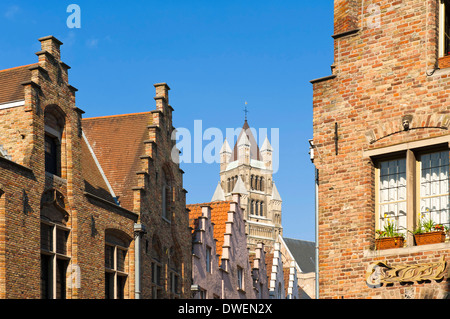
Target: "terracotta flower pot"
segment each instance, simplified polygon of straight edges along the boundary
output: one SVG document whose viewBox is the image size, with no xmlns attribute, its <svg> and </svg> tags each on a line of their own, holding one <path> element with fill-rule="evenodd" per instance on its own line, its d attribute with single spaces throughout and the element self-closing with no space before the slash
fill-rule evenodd
<svg viewBox="0 0 450 319">
<path fill-rule="evenodd" d="M 445 241 L 445 232 L 441 231 L 433 231 L 435 232 L 430 232 L 418 234 L 415 234 L 414 237 L 416 245 L 424 245 L 437 243 L 441 243 Z"/>
<path fill-rule="evenodd" d="M 404 246 L 404 238 L 400 236 L 398 237 L 390 237 L 380 238 L 376 239 L 375 243 L 376 245 L 376 249 L 379 250 L 395 248 L 400 248 Z"/>
</svg>

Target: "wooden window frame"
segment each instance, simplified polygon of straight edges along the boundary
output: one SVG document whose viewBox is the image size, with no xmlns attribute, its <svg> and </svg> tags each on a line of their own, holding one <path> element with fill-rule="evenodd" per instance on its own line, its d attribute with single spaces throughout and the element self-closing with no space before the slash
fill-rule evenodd
<svg viewBox="0 0 450 319">
<path fill-rule="evenodd" d="M 364 152 L 363 157 L 370 157 L 375 167 L 375 229 L 379 229 L 380 225 L 379 200 L 380 195 L 379 192 L 380 175 L 379 162 L 401 158 L 406 158 L 406 215 L 407 221 L 406 244 L 409 247 L 414 246 L 414 241 L 413 232 L 417 227 L 419 220 L 421 193 L 420 187 L 421 165 L 421 156 L 432 153 L 445 151 L 449 152 L 450 158 L 449 136 L 445 136 L 426 140 L 413 142 L 400 145 L 372 150 Z"/>
<path fill-rule="evenodd" d="M 121 299 L 126 298 L 128 294 L 126 293 L 125 288 L 127 284 L 128 276 L 128 267 L 127 263 L 128 257 L 128 248 L 114 243 L 105 242 L 105 254 L 107 247 L 113 248 L 113 253 L 112 255 L 113 259 L 113 263 L 112 267 L 107 267 L 105 258 L 105 282 L 107 274 L 108 275 L 112 276 L 113 283 L 112 287 L 110 287 L 112 294 L 108 296 L 106 293 L 107 291 L 105 289 L 105 298 L 110 299 Z M 119 269 L 119 252 L 125 253 L 125 256 L 123 260 L 123 269 Z M 121 288 L 122 280 L 125 280 L 123 284 L 123 291 Z"/>
<path fill-rule="evenodd" d="M 42 295 L 42 285 L 44 284 L 41 278 L 41 298 L 46 299 L 65 299 L 67 291 L 67 268 L 71 259 L 67 252 L 67 239 L 70 233 L 70 228 L 57 223 L 51 222 L 41 218 L 41 226 L 44 225 L 51 228 L 51 232 L 50 249 L 42 249 L 42 238 L 41 241 L 41 258 L 45 258 L 47 257 L 50 264 L 48 270 L 48 291 L 46 291 L 47 295 Z M 61 253 L 58 232 L 58 231 L 62 231 L 67 234 L 64 250 Z M 58 266 L 61 266 L 61 262 L 67 264 L 63 273 L 59 272 Z M 62 289 L 57 289 L 58 281 L 62 284 Z M 41 272 L 43 270 L 42 263 L 41 265 Z"/>
</svg>

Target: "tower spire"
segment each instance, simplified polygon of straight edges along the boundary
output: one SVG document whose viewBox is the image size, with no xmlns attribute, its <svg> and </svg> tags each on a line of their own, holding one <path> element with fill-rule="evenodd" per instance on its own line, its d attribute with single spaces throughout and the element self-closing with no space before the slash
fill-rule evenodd
<svg viewBox="0 0 450 319">
<path fill-rule="evenodd" d="M 245 100 L 245 106 L 244 111 L 245 117 L 245 121 L 247 121 L 247 113 L 249 112 L 247 108 L 247 103 Z"/>
</svg>

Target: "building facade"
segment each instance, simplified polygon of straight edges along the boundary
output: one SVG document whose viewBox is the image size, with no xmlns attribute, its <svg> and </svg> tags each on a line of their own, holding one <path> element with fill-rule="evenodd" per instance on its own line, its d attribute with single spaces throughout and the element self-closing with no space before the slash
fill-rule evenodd
<svg viewBox="0 0 450 319">
<path fill-rule="evenodd" d="M 264 245 L 260 242 L 255 249 L 255 252 L 250 254 L 246 244 L 245 222 L 243 218 L 243 213 L 240 203 L 241 194 L 233 193 L 232 201 L 221 201 L 208 203 L 187 205 L 190 215 L 193 245 L 192 276 L 193 284 L 192 289 L 193 299 L 269 299 L 268 280 L 265 259 Z"/>
<path fill-rule="evenodd" d="M 61 61 L 60 41 L 51 35 L 40 39 L 42 50 L 36 53 L 39 62 L 33 64 L 0 71 L 0 145 L 0 298 L 69 298 L 73 299 L 104 298 L 181 298 L 190 296 L 191 268 L 191 243 L 181 240 L 190 234 L 185 206 L 185 191 L 182 187 L 182 171 L 171 160 L 172 145 L 169 136 L 172 129 L 171 108 L 168 104 L 168 85 L 156 84 L 156 110 L 139 114 L 82 120 L 83 111 L 76 106 L 75 99 L 76 88 L 69 84 L 68 75 L 69 66 Z"/>
<path fill-rule="evenodd" d="M 281 214 L 282 200 L 273 180 L 272 157 L 273 149 L 266 137 L 260 149 L 255 139 L 247 120 L 245 122 L 240 132 L 232 151 L 226 139 L 220 152 L 220 180 L 215 192 L 211 201 L 222 200 L 229 200 L 235 190 L 242 194 L 241 204 L 244 210 L 244 218 L 246 221 L 246 229 L 248 236 L 248 244 L 252 252 L 260 241 L 267 247 L 272 247 L 276 240 L 278 235 L 282 235 Z"/>
<path fill-rule="evenodd" d="M 318 172 L 319 286 L 320 298 L 449 298 L 448 263 L 450 252 L 448 238 L 443 242 L 419 246 L 414 233 L 423 221 L 449 226 L 449 146 L 450 102 L 447 98 L 450 91 L 448 60 L 450 51 L 448 37 L 449 1 L 358 1 L 340 0 L 334 2 L 334 61 L 331 75 L 313 80 L 313 136 L 314 164 Z M 397 248 L 382 250 L 376 248 L 377 231 L 390 227 L 405 238 L 404 244 Z"/>
</svg>

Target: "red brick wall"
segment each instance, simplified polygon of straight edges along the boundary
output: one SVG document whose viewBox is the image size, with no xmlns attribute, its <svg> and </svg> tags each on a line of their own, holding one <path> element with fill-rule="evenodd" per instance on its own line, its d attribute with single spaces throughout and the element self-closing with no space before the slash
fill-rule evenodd
<svg viewBox="0 0 450 319">
<path fill-rule="evenodd" d="M 319 170 L 319 254 L 320 298 L 348 298 L 405 297 L 405 288 L 414 288 L 414 298 L 427 295 L 433 297 L 443 296 L 448 289 L 447 281 L 416 284 L 406 287 L 398 285 L 372 289 L 365 284 L 365 270 L 371 262 L 382 259 L 392 264 L 402 264 L 436 261 L 441 255 L 449 260 L 450 248 L 447 244 L 443 250 L 425 252 L 405 251 L 386 256 L 374 257 L 369 253 L 374 246 L 375 230 L 375 183 L 374 166 L 370 159 L 362 156 L 363 151 L 407 142 L 448 135 L 448 130 L 433 128 L 419 129 L 396 133 L 400 129 L 403 115 L 413 115 L 412 127 L 441 126 L 447 123 L 450 102 L 447 98 L 450 92 L 447 70 L 440 70 L 428 76 L 437 59 L 437 1 L 357 1 L 364 18 L 357 22 L 360 32 L 335 39 L 335 60 L 334 77 L 313 81 L 313 117 L 314 143 L 317 147 L 314 163 Z M 371 5 L 377 5 L 380 10 L 376 17 L 381 24 L 367 24 L 365 19 L 370 17 L 367 8 Z M 335 25 L 340 25 L 342 13 L 348 9 L 349 3 L 336 1 Z M 338 123 L 338 154 L 335 148 L 335 123 Z M 365 135 L 373 135 L 377 141 L 371 144 Z"/>
</svg>

